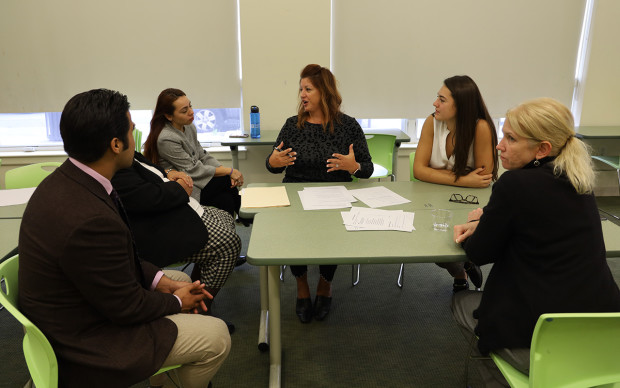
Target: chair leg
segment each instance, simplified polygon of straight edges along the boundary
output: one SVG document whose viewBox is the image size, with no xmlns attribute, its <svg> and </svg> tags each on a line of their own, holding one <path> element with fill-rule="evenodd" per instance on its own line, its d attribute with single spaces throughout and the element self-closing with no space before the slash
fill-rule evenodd
<svg viewBox="0 0 620 388">
<path fill-rule="evenodd" d="M 397 284 L 399 288 L 401 288 L 403 287 L 404 273 L 404 263 L 401 263 L 398 277 Z"/>
<path fill-rule="evenodd" d="M 360 264 L 356 264 L 358 265 L 352 265 L 352 286 L 356 286 L 359 282 L 360 266 Z"/>
<path fill-rule="evenodd" d="M 282 265 L 281 267 L 280 265 L 280 279 L 283 283 L 284 279 L 284 270 L 286 269 L 286 265 Z"/>
</svg>

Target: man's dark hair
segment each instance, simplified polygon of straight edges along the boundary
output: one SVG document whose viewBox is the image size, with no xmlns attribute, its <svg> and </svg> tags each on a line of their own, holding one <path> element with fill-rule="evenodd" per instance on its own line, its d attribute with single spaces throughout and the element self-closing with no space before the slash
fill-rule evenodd
<svg viewBox="0 0 620 388">
<path fill-rule="evenodd" d="M 126 96 L 118 92 L 105 89 L 95 89 L 75 95 L 68 101 L 63 110 L 60 122 L 60 130 L 64 144 L 64 148 L 68 155 L 83 163 L 89 163 L 99 160 L 104 154 L 113 138 L 118 138 L 122 140 L 126 149 L 129 143 L 129 121 L 127 115 L 129 108 L 129 103 Z"/>
</svg>

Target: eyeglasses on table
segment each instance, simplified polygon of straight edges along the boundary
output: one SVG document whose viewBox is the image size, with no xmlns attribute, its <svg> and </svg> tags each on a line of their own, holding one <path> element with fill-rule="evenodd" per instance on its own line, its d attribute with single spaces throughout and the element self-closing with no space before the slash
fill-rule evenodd
<svg viewBox="0 0 620 388">
<path fill-rule="evenodd" d="M 449 200 L 451 202 L 461 203 L 466 204 L 479 204 L 478 197 L 473 195 L 468 195 L 464 197 L 460 194 L 456 193 L 457 194 L 452 194 Z"/>
</svg>

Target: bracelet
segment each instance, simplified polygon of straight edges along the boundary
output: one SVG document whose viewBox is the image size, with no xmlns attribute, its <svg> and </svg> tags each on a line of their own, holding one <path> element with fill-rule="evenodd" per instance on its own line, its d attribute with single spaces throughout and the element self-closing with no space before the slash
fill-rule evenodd
<svg viewBox="0 0 620 388">
<path fill-rule="evenodd" d="M 480 220 L 478 219 L 474 220 L 468 221 L 468 223 L 474 222 L 478 222 Z"/>
<path fill-rule="evenodd" d="M 171 168 L 167 170 L 165 170 L 163 171 L 167 174 L 166 175 L 170 173 L 173 169 Z"/>
<path fill-rule="evenodd" d="M 361 166 L 361 164 L 358 163 L 358 168 L 354 171 L 352 175 L 355 175 L 359 170 L 360 172 Z"/>
<path fill-rule="evenodd" d="M 229 174 L 227 175 L 231 176 L 233 172 L 233 168 L 231 166 L 231 170 Z"/>
</svg>

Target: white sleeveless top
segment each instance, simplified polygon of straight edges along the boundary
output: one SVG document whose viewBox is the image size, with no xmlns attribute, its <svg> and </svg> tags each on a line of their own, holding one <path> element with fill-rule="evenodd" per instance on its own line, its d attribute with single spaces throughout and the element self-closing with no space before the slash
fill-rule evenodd
<svg viewBox="0 0 620 388">
<path fill-rule="evenodd" d="M 447 156 L 446 147 L 446 142 L 449 131 L 445 122 L 434 119 L 434 131 L 433 144 L 430 162 L 430 167 L 437 169 L 441 169 L 452 170 L 455 160 L 454 152 L 449 159 Z M 473 141 L 468 152 L 467 168 L 472 170 L 475 169 L 473 146 Z"/>
</svg>

